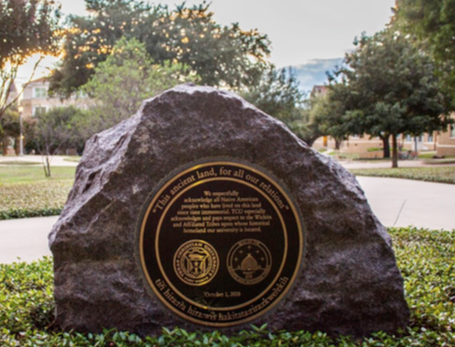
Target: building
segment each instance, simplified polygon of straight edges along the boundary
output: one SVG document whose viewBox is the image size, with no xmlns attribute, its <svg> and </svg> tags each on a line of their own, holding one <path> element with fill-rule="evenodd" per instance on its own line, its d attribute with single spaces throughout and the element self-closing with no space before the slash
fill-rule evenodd
<svg viewBox="0 0 455 347">
<path fill-rule="evenodd" d="M 23 108 L 22 115 L 25 119 L 35 117 L 38 112 L 48 110 L 57 107 L 64 107 L 73 106 L 81 108 L 88 108 L 92 102 L 85 93 L 79 92 L 67 99 L 62 99 L 58 97 L 49 97 L 48 93 L 49 87 L 49 82 L 46 77 L 43 77 L 30 82 L 24 89 L 20 104 Z"/>
<path fill-rule="evenodd" d="M 30 82 L 24 89 L 18 105 L 22 107 L 21 115 L 23 120 L 33 119 L 39 111 L 47 111 L 56 107 L 64 107 L 73 106 L 86 109 L 93 103 L 92 99 L 88 98 L 86 94 L 80 92 L 67 99 L 61 99 L 58 97 L 51 97 L 48 95 L 49 83 L 46 77 L 43 77 Z M 7 155 L 19 154 L 17 140 L 8 138 L 3 140 L 0 153 L 1 152 Z M 10 88 L 10 92 L 8 100 L 12 101 L 18 96 L 19 92 L 13 83 Z M 75 150 L 71 149 L 72 150 L 67 150 L 68 154 L 75 154 Z"/>
<path fill-rule="evenodd" d="M 446 132 L 441 132 L 438 137 L 438 140 L 436 146 L 436 154 L 439 156 L 455 156 L 455 124 L 453 124 L 448 126 L 448 128 Z M 453 113 L 451 118 L 455 120 L 455 116 Z"/>
<path fill-rule="evenodd" d="M 312 90 L 311 92 L 311 96 L 322 96 L 326 95 L 328 91 L 328 87 L 324 85 L 315 85 Z"/>
</svg>

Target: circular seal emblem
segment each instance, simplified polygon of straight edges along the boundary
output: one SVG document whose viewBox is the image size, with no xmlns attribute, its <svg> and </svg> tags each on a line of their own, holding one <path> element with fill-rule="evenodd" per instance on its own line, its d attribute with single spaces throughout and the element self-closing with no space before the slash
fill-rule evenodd
<svg viewBox="0 0 455 347">
<path fill-rule="evenodd" d="M 195 286 L 206 285 L 216 275 L 219 265 L 219 260 L 218 255 L 213 247 L 203 240 L 190 240 L 180 246 L 174 256 L 174 267 L 177 274 L 180 279 L 187 284 Z"/>
<path fill-rule="evenodd" d="M 158 299 L 167 310 L 190 322 L 213 327 L 228 327 L 248 323 L 270 311 L 279 308 L 279 304 L 289 291 L 298 275 L 304 255 L 305 239 L 299 210 L 285 184 L 266 170 L 250 163 L 224 159 L 212 159 L 192 163 L 173 172 L 163 179 L 144 201 L 144 207 L 138 219 L 138 231 L 137 258 L 144 276 L 144 285 L 148 287 L 151 300 Z"/>
<path fill-rule="evenodd" d="M 271 270 L 272 262 L 271 254 L 267 247 L 260 241 L 253 239 L 246 239 L 238 242 L 231 248 L 228 254 L 227 266 L 230 274 L 237 282 L 247 285 L 252 285 L 260 282 L 265 279 Z"/>
</svg>

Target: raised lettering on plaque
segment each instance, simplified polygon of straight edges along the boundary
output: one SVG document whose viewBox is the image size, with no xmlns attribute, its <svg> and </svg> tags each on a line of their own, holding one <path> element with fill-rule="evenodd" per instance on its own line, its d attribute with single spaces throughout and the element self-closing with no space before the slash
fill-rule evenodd
<svg viewBox="0 0 455 347">
<path fill-rule="evenodd" d="M 139 243 L 140 260 L 146 280 L 152 291 L 170 310 L 189 321 L 207 326 L 222 327 L 246 323 L 262 315 L 277 305 L 290 288 L 300 268 L 304 244 L 304 238 L 301 219 L 295 204 L 283 184 L 262 169 L 249 164 L 225 160 L 198 163 L 169 177 L 151 197 L 141 219 Z"/>
</svg>

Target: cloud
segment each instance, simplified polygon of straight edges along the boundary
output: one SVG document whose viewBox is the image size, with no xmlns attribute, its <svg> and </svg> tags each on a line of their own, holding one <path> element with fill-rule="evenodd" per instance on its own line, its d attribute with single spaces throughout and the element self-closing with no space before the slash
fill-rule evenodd
<svg viewBox="0 0 455 347">
<path fill-rule="evenodd" d="M 311 91 L 314 85 L 323 85 L 327 83 L 327 78 L 326 71 L 332 71 L 337 65 L 341 65 L 343 58 L 335 58 L 331 59 L 317 59 L 311 60 L 307 63 L 295 66 L 286 67 L 291 69 L 294 73 L 295 78 L 299 81 L 301 90 L 307 92 Z"/>
</svg>

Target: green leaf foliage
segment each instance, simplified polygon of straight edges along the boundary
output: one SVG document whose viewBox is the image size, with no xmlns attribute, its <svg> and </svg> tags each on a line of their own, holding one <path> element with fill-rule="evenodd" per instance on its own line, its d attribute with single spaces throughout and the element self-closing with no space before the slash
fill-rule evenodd
<svg viewBox="0 0 455 347">
<path fill-rule="evenodd" d="M 33 132 L 33 139 L 29 139 L 34 141 L 38 151 L 44 155 L 52 155 L 59 149 L 75 146 L 80 142 L 73 128 L 73 120 L 82 116 L 83 111 L 75 106 L 70 106 L 68 107 L 58 107 L 52 108 L 47 111 L 37 113 L 36 118 L 28 124 L 34 127 Z"/>
<path fill-rule="evenodd" d="M 10 265 L 0 264 L 0 346 L 46 346 L 50 347 L 65 346 L 145 346 L 186 346 L 190 347 L 201 346 L 210 347 L 273 346 L 364 347 L 455 346 L 455 285 L 453 279 L 455 275 L 455 232 L 410 228 L 390 228 L 399 267 L 403 273 L 406 296 L 411 312 L 411 320 L 406 330 L 393 335 L 378 332 L 360 340 L 345 336 L 331 337 L 321 332 L 295 331 L 272 331 L 266 326 L 253 326 L 236 334 L 228 335 L 218 331 L 206 332 L 195 331 L 190 332 L 177 328 L 169 329 L 164 327 L 161 336 L 139 336 L 130 332 L 121 332 L 114 329 L 106 329 L 100 334 L 89 333 L 63 332 L 52 323 L 54 319 L 52 259 L 47 257 L 39 261 L 28 264 L 19 262 Z"/>
<path fill-rule="evenodd" d="M 393 148 L 393 166 L 397 166 L 397 148 L 396 137 L 400 134 L 409 134 L 417 136 L 425 132 L 430 132 L 438 130 L 446 130 L 448 124 L 452 122 L 450 118 L 450 112 L 453 108 L 450 96 L 441 89 L 440 81 L 435 71 L 435 67 L 432 59 L 422 51 L 418 50 L 407 37 L 397 32 L 387 30 L 370 37 L 363 35 L 357 43 L 357 47 L 353 52 L 346 55 L 343 66 L 335 70 L 330 96 L 334 100 L 341 106 L 343 112 L 342 123 L 346 134 L 367 134 L 380 137 L 387 140 L 392 136 Z"/>
<path fill-rule="evenodd" d="M 0 185 L 0 194 L 2 198 L 0 201 L 0 220 L 5 219 L 21 218 L 58 215 L 61 211 L 67 199 L 70 190 L 72 186 L 72 181 L 50 181 L 48 182 L 42 182 L 18 184 L 6 185 Z M 41 173 L 42 176 L 42 168 Z"/>
<path fill-rule="evenodd" d="M 455 0 L 396 0 L 395 16 L 391 23 L 399 29 L 411 34 L 416 37 L 419 45 L 426 47 L 432 54 L 436 61 L 439 73 L 444 82 L 444 86 L 450 91 L 455 101 Z"/>
<path fill-rule="evenodd" d="M 178 84 L 189 82 L 195 82 L 199 79 L 184 64 L 164 62 L 160 65 L 154 63 L 147 51 L 145 45 L 134 38 L 129 40 L 122 38 L 117 42 L 109 56 L 94 69 L 95 73 L 90 80 L 82 89 L 94 99 L 93 105 L 87 112 L 81 113 L 73 120 L 72 125 L 76 130 L 77 138 L 85 140 L 94 134 L 111 127 L 135 114 L 138 110 L 142 101 L 152 97 Z"/>
<path fill-rule="evenodd" d="M 455 184 L 455 166 L 446 166 L 444 167 L 427 167 L 405 168 L 391 169 L 387 168 L 365 169 L 350 169 L 349 171 L 356 175 L 361 176 L 387 177 L 426 181 Z"/>
<path fill-rule="evenodd" d="M 12 86 L 17 75 L 19 66 L 23 65 L 32 54 L 57 54 L 59 47 L 59 37 L 58 33 L 60 14 L 58 5 L 53 0 L 0 0 L 0 110 L 0 120 L 8 107 L 12 105 L 9 99 L 10 93 Z"/>
<path fill-rule="evenodd" d="M 10 138 L 18 139 L 20 135 L 20 117 L 17 111 L 16 107 L 9 107 L 4 114 L 0 119 L 0 152 L 6 155 L 8 146 L 9 144 Z"/>
<path fill-rule="evenodd" d="M 53 167 L 54 178 L 44 178 L 42 167 L 17 166 L 10 166 L 4 167 L 0 164 L 0 220 L 7 219 L 33 217 L 59 215 L 67 199 L 70 190 L 73 184 L 75 167 Z"/>
<path fill-rule="evenodd" d="M 184 3 L 171 10 L 166 6 L 158 5 L 153 7 L 141 1 L 131 0 L 86 0 L 87 8 L 90 12 L 90 17 L 70 17 L 64 46 L 65 56 L 60 68 L 54 73 L 51 82 L 51 89 L 65 95 L 69 95 L 87 82 L 94 73 L 93 68 L 106 59 L 114 46 L 123 36 L 129 40 L 134 38 L 145 44 L 146 50 L 155 63 L 162 65 L 167 61 L 176 62 L 186 65 L 201 78 L 202 84 L 221 86 L 227 85 L 233 88 L 252 84 L 258 79 L 263 68 L 266 64 L 265 59 L 270 52 L 267 36 L 259 33 L 255 30 L 245 31 L 236 24 L 222 26 L 214 21 L 213 14 L 206 3 L 189 7 Z"/>
<path fill-rule="evenodd" d="M 298 80 L 296 80 L 292 70 L 278 69 L 272 66 L 264 72 L 258 84 L 251 86 L 243 91 L 242 97 L 266 113 L 282 121 L 298 136 L 310 145 L 320 136 L 318 126 L 305 107 L 304 93 L 300 92 Z"/>
</svg>

